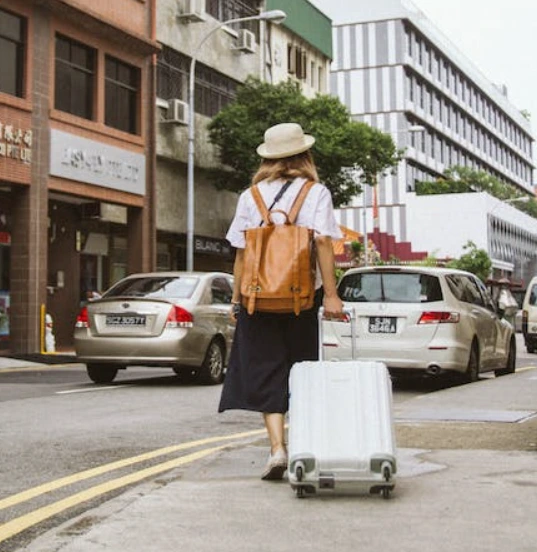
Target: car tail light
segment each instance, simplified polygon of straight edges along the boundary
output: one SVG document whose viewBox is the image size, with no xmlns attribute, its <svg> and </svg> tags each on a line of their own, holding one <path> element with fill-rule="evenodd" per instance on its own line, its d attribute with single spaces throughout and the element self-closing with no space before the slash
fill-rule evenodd
<svg viewBox="0 0 537 552">
<path fill-rule="evenodd" d="M 87 307 L 83 307 L 80 311 L 76 319 L 75 327 L 78 328 L 88 328 L 89 326 L 89 320 Z"/>
<path fill-rule="evenodd" d="M 181 307 L 177 306 L 172 306 L 167 318 L 166 325 L 167 328 L 191 328 L 193 325 L 193 317 L 191 313 Z"/>
<path fill-rule="evenodd" d="M 430 324 L 453 323 L 458 323 L 460 320 L 460 314 L 456 312 L 436 311 L 427 311 L 422 313 L 420 318 L 417 324 Z"/>
</svg>

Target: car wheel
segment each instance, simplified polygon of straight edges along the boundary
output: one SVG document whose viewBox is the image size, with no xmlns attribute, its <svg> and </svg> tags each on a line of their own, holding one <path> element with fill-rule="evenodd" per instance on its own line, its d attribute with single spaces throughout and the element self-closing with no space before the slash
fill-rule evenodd
<svg viewBox="0 0 537 552">
<path fill-rule="evenodd" d="M 506 366 L 504 369 L 496 370 L 495 372 L 495 376 L 501 376 L 514 373 L 516 365 L 516 344 L 514 338 L 512 338 L 510 343 L 508 356 Z"/>
<path fill-rule="evenodd" d="M 466 372 L 464 378 L 465 383 L 471 383 L 477 381 L 479 378 L 480 367 L 479 356 L 479 352 L 477 344 L 475 340 L 472 344 Z"/>
<path fill-rule="evenodd" d="M 217 339 L 213 339 L 209 345 L 202 365 L 198 375 L 198 381 L 203 384 L 212 385 L 222 383 L 224 376 L 224 354 L 223 347 Z"/>
<path fill-rule="evenodd" d="M 90 379 L 95 383 L 108 383 L 112 382 L 115 378 L 118 372 L 118 368 L 112 365 L 102 364 L 87 364 L 87 372 Z"/>
<path fill-rule="evenodd" d="M 533 345 L 527 345 L 526 348 L 528 353 L 532 354 L 536 352 L 536 347 Z"/>
</svg>

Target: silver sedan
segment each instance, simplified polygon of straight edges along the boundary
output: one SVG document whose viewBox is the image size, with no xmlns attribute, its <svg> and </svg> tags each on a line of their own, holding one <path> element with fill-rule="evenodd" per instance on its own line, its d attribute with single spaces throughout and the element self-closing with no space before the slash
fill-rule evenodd
<svg viewBox="0 0 537 552">
<path fill-rule="evenodd" d="M 77 318 L 74 333 L 75 351 L 78 359 L 86 364 L 89 378 L 96 383 L 107 383 L 113 381 L 118 371 L 132 365 L 155 366 L 169 366 L 179 375 L 191 378 L 205 384 L 217 384 L 223 381 L 235 328 L 230 316 L 233 279 L 230 274 L 217 272 L 157 272 L 131 275 L 121 280 L 108 290 L 101 298 L 90 301 L 82 309 Z"/>
</svg>

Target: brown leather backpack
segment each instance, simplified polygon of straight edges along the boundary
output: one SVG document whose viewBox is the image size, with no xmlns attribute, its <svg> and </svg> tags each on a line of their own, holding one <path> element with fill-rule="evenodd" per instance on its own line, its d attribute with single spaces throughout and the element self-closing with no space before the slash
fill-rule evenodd
<svg viewBox="0 0 537 552">
<path fill-rule="evenodd" d="M 264 225 L 246 230 L 245 234 L 246 240 L 243 269 L 241 277 L 241 288 L 242 302 L 248 313 L 252 315 L 255 311 L 264 312 L 287 313 L 294 312 L 296 316 L 303 310 L 312 308 L 315 294 L 315 271 L 316 265 L 313 230 L 294 224 L 305 198 L 314 183 L 310 180 L 302 186 L 288 214 L 281 210 L 276 209 L 268 210 L 256 184 L 251 189 L 254 200 L 263 219 Z M 272 214 L 276 212 L 282 213 L 285 218 L 284 224 L 273 224 Z"/>
</svg>

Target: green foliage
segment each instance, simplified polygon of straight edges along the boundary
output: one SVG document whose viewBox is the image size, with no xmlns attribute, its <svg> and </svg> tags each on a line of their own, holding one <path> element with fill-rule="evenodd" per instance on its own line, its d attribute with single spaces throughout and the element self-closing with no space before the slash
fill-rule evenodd
<svg viewBox="0 0 537 552">
<path fill-rule="evenodd" d="M 355 256 L 359 256 L 363 251 L 364 247 L 362 243 L 363 242 L 357 241 L 355 240 L 350 243 L 350 246 L 352 251 Z"/>
<path fill-rule="evenodd" d="M 484 282 L 486 281 L 490 274 L 492 266 L 492 262 L 488 254 L 485 250 L 477 248 L 476 244 L 470 240 L 462 247 L 466 252 L 458 259 L 454 259 L 447 264 L 448 267 L 467 271 L 472 273 L 479 277 Z"/>
<path fill-rule="evenodd" d="M 417 195 L 452 193 L 487 192 L 495 197 L 502 200 L 511 199 L 516 196 L 516 192 L 513 187 L 503 182 L 494 176 L 484 171 L 476 170 L 468 167 L 454 166 L 445 170 L 443 176 L 435 181 L 429 182 L 420 182 L 416 183 L 416 191 Z"/>
<path fill-rule="evenodd" d="M 307 99 L 293 83 L 287 82 L 274 85 L 250 78 L 239 87 L 235 100 L 219 112 L 210 122 L 208 128 L 211 142 L 218 146 L 220 159 L 227 170 L 216 169 L 212 174 L 217 188 L 240 191 L 249 185 L 253 174 L 258 168 L 260 160 L 255 149 L 263 140 L 265 130 L 271 126 L 284 122 L 298 122 L 307 134 L 312 134 L 317 140 L 312 150 L 320 178 L 331 191 L 334 205 L 339 206 L 347 203 L 361 191 L 360 181 L 375 184 L 377 175 L 395 168 L 401 156 L 389 135 L 360 122 L 351 121 L 347 108 L 335 96 L 319 95 L 312 99 Z M 360 179 L 356 180 L 351 172 L 341 169 L 350 167 L 362 169 Z"/>
</svg>

